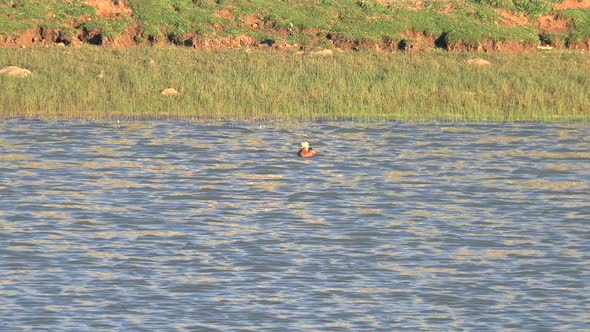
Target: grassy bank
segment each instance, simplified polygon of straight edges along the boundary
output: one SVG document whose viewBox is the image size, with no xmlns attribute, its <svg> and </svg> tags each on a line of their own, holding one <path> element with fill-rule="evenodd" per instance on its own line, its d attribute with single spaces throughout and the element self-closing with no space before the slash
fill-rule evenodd
<svg viewBox="0 0 590 332">
<path fill-rule="evenodd" d="M 120 118 L 160 118 L 250 120 L 280 119 L 285 120 L 350 119 L 365 120 L 404 120 L 417 121 L 440 120 L 482 121 L 590 121 L 590 96 L 587 92 L 590 80 L 584 68 L 590 68 L 590 57 L 583 53 L 564 52 L 525 54 L 496 54 L 484 55 L 492 64 L 483 66 L 468 64 L 467 60 L 481 55 L 474 53 L 452 53 L 441 51 L 419 54 L 401 53 L 346 52 L 324 57 L 285 51 L 233 50 L 210 52 L 172 47 L 162 48 L 144 47 L 121 49 L 83 48 L 64 48 L 0 49 L 0 66 L 15 65 L 30 69 L 34 74 L 25 78 L 0 77 L 0 117 L 115 119 Z M 179 96 L 163 96 L 159 92 L 170 87 L 179 91 Z"/>
<path fill-rule="evenodd" d="M 590 48 L 590 2 L 586 0 L 432 0 L 419 1 L 398 0 L 4 0 L 0 2 L 0 46 L 26 46 L 49 43 L 111 45 L 121 46 L 167 44 L 209 49 L 218 49 L 245 46 L 268 46 L 280 48 L 296 47 L 358 49 L 395 49 L 409 42 L 422 48 L 443 48 L 451 50 L 469 50 L 478 49 L 497 51 L 531 49 L 542 43 L 550 46 L 586 49 Z"/>
</svg>

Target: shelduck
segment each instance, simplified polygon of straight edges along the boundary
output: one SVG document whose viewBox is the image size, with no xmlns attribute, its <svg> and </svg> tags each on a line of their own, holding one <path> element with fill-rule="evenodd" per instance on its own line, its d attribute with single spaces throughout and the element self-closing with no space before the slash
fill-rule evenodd
<svg viewBox="0 0 590 332">
<path fill-rule="evenodd" d="M 310 158 L 315 156 L 317 152 L 310 147 L 308 142 L 306 141 L 301 141 L 301 149 L 299 150 L 297 155 L 300 157 L 306 158 Z"/>
</svg>

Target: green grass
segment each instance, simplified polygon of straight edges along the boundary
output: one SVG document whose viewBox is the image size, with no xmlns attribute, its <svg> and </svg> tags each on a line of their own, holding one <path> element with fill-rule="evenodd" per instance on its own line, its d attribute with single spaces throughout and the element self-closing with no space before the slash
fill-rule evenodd
<svg viewBox="0 0 590 332">
<path fill-rule="evenodd" d="M 521 12 L 532 18 L 538 18 L 541 14 L 549 12 L 553 9 L 555 3 L 559 2 L 559 0 L 548 1 L 536 0 L 472 0 L 469 2 L 476 3 L 490 6 L 494 8 L 501 8 L 509 11 L 516 12 Z"/>
<path fill-rule="evenodd" d="M 173 0 L 135 0 L 129 2 L 135 17 L 138 21 L 143 32 L 143 37 L 155 41 L 170 39 L 175 42 L 181 42 L 185 34 L 212 31 L 210 24 L 215 22 L 214 16 L 215 4 L 207 1 Z"/>
<path fill-rule="evenodd" d="M 124 16 L 112 19 L 105 19 L 98 15 L 95 8 L 86 4 L 83 0 L 74 0 L 67 2 L 60 0 L 3 0 L 0 4 L 0 35 L 19 35 L 19 32 L 28 29 L 38 27 L 48 29 L 54 29 L 62 31 L 65 35 L 76 35 L 77 30 L 83 29 L 100 32 L 104 36 L 108 38 L 115 38 L 119 36 L 131 25 L 132 21 L 130 17 Z"/>
<path fill-rule="evenodd" d="M 113 49 L 83 47 L 66 48 L 0 49 L 0 65 L 19 65 L 31 70 L 33 75 L 26 78 L 0 77 L 0 117 L 114 119 L 118 118 L 149 119 L 166 118 L 250 121 L 267 120 L 310 120 L 333 119 L 424 121 L 435 120 L 462 121 L 590 121 L 590 97 L 587 92 L 590 78 L 582 68 L 590 68 L 590 58 L 583 53 L 565 52 L 526 54 L 492 54 L 485 57 L 493 63 L 489 66 L 467 65 L 466 60 L 479 56 L 475 53 L 451 53 L 440 51 L 423 54 L 357 52 L 336 53 L 333 57 L 319 57 L 283 51 L 257 51 L 231 50 L 216 52 L 197 51 L 181 47 Z M 169 87 L 178 89 L 180 96 L 162 96 L 159 91 Z"/>
<path fill-rule="evenodd" d="M 590 10 L 569 9 L 563 11 L 558 14 L 558 17 L 562 19 L 568 19 L 570 31 L 567 37 L 566 44 L 576 44 L 581 43 L 586 41 L 590 41 Z"/>
<path fill-rule="evenodd" d="M 94 7 L 87 5 L 84 0 L 0 0 L 0 35 L 18 36 L 21 31 L 37 27 L 56 29 L 69 36 L 77 36 L 89 31 L 94 35 L 99 34 L 112 40 L 129 32 L 137 44 L 169 42 L 179 45 L 190 45 L 192 40 L 243 35 L 251 36 L 260 43 L 270 41 L 314 47 L 352 47 L 363 46 L 367 48 L 387 42 L 398 43 L 411 32 L 433 37 L 453 49 L 469 50 L 490 43 L 519 43 L 529 47 L 540 44 L 540 40 L 536 26 L 505 26 L 496 9 L 501 8 L 519 14 L 525 14 L 532 23 L 542 14 L 554 13 L 556 0 L 468 0 L 424 1 L 422 10 L 415 10 L 415 1 L 401 1 L 385 6 L 373 0 L 130 0 L 126 3 L 132 10 L 132 16 L 122 16 L 108 19 L 100 16 Z M 569 20 L 569 33 L 562 45 L 575 45 L 590 40 L 590 10 L 576 10 L 559 11 L 558 16 Z M 245 22 L 253 17 L 262 21 L 254 28 Z M 560 37 L 545 35 L 543 41 Z M 131 26 L 138 28 L 128 32 Z M 332 43 L 327 37 L 332 36 Z"/>
<path fill-rule="evenodd" d="M 495 25 L 482 25 L 475 23 L 468 23 L 460 21 L 450 28 L 443 37 L 448 48 L 452 49 L 460 47 L 466 47 L 470 49 L 477 49 L 477 47 L 487 42 L 498 43 L 503 43 L 513 41 L 523 45 L 536 46 L 539 42 L 539 37 L 534 28 L 514 28 Z"/>
<path fill-rule="evenodd" d="M 299 38 L 302 31 L 312 30 L 320 36 L 334 35 L 341 41 L 359 44 L 366 42 L 379 43 L 385 40 L 401 40 L 402 34 L 408 31 L 418 32 L 437 37 L 445 34 L 448 44 L 453 47 L 465 46 L 469 48 L 487 42 L 497 42 L 514 41 L 529 45 L 538 45 L 539 38 L 534 28 L 500 26 L 499 21 L 500 17 L 491 6 L 474 1 L 455 6 L 454 10 L 440 14 L 441 7 L 440 2 L 432 2 L 423 10 L 419 11 L 406 9 L 402 7 L 385 7 L 371 0 L 288 0 L 284 1 L 252 0 L 196 1 L 168 0 L 132 0 L 130 3 L 146 37 L 158 40 L 179 38 L 191 32 L 212 37 L 215 24 L 223 28 L 222 35 L 232 35 L 245 34 L 255 37 L 261 41 L 269 39 L 277 41 L 312 43 L 320 42 L 313 38 Z M 256 16 L 264 22 L 264 28 L 256 30 L 242 23 L 247 16 Z M 228 10 L 234 15 L 233 19 L 215 17 L 214 13 L 223 9 Z M 513 8 L 517 10 L 523 6 L 524 0 L 515 5 L 511 2 Z M 541 8 L 549 9 L 553 8 L 547 5 Z"/>
</svg>

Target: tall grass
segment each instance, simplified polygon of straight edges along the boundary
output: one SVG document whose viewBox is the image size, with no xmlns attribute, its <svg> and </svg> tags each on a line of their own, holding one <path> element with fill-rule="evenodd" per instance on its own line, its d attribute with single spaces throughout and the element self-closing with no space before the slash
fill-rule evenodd
<svg viewBox="0 0 590 332">
<path fill-rule="evenodd" d="M 488 66 L 477 66 L 465 63 L 478 54 L 438 52 L 422 54 L 358 52 L 337 53 L 332 57 L 320 57 L 283 51 L 233 50 L 209 52 L 174 47 L 114 49 L 84 47 L 66 48 L 0 49 L 0 66 L 16 65 L 30 69 L 34 74 L 26 78 L 0 77 L 0 117 L 116 119 L 121 118 L 166 118 L 252 121 L 273 119 L 290 120 L 346 119 L 423 121 L 432 120 L 471 121 L 590 121 L 590 96 L 587 92 L 590 78 L 582 68 L 590 68 L 590 57 L 579 53 L 493 54 L 485 56 L 492 64 Z M 177 96 L 161 96 L 160 91 L 170 86 L 181 93 Z"/>
</svg>

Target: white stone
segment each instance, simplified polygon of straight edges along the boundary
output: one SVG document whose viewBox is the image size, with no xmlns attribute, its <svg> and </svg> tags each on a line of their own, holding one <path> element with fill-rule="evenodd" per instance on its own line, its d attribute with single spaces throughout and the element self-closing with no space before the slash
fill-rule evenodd
<svg viewBox="0 0 590 332">
<path fill-rule="evenodd" d="M 176 95 L 178 95 L 178 91 L 173 88 L 167 88 L 163 90 L 162 90 L 161 94 L 165 96 Z"/>
<path fill-rule="evenodd" d="M 8 66 L 0 69 L 0 75 L 12 76 L 17 77 L 24 77 L 28 76 L 32 74 L 31 71 L 15 66 Z"/>
</svg>

